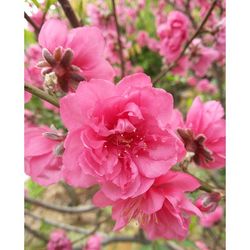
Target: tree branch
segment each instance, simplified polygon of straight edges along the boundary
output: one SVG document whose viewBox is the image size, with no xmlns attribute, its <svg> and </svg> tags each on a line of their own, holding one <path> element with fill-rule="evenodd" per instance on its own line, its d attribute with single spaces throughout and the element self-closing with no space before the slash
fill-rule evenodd
<svg viewBox="0 0 250 250">
<path fill-rule="evenodd" d="M 58 228 L 61 228 L 67 231 L 72 231 L 81 234 L 89 234 L 94 230 L 89 230 L 85 229 L 70 225 L 62 223 L 47 219 L 41 217 L 30 212 L 26 210 L 25 213 L 25 215 L 30 217 L 36 220 L 42 221 L 48 224 Z"/>
<path fill-rule="evenodd" d="M 28 15 L 25 11 L 24 13 L 24 17 L 29 24 L 33 27 L 37 36 L 38 36 L 38 35 L 40 31 L 40 29 L 35 23 Z"/>
<path fill-rule="evenodd" d="M 68 195 L 71 200 L 71 204 L 69 205 L 73 206 L 76 206 L 80 204 L 79 199 L 73 187 L 72 187 L 66 183 L 64 182 L 60 182 L 60 183 L 66 191 Z"/>
<path fill-rule="evenodd" d="M 26 84 L 25 85 L 25 90 L 30 93 L 48 102 L 57 107 L 59 107 L 59 102 L 57 98 L 50 95 L 44 91 L 32 85 Z"/>
<path fill-rule="evenodd" d="M 124 77 L 125 73 L 125 64 L 124 60 L 122 44 L 121 39 L 120 29 L 119 25 L 116 11 L 116 7 L 115 0 L 112 0 L 112 4 L 113 14 L 115 21 L 116 28 L 117 34 L 117 39 L 119 50 L 119 54 L 121 66 L 121 77 Z"/>
<path fill-rule="evenodd" d="M 141 238 L 137 236 L 133 237 L 129 236 L 116 236 L 114 237 L 109 237 L 105 238 L 102 242 L 102 245 L 105 246 L 113 243 L 122 242 L 132 242 L 141 244 L 146 245 L 152 243 L 149 240 Z"/>
<path fill-rule="evenodd" d="M 80 26 L 80 22 L 79 22 L 77 17 L 73 9 L 68 0 L 58 0 L 58 1 L 62 7 L 66 16 L 67 17 L 69 21 L 72 26 L 73 27 L 75 28 Z"/>
<path fill-rule="evenodd" d="M 39 206 L 44 208 L 47 209 L 62 213 L 78 214 L 79 213 L 86 213 L 94 210 L 97 209 L 97 208 L 91 205 L 87 206 L 70 207 L 66 206 L 62 206 L 54 205 L 47 203 L 46 202 L 35 199 L 29 197 L 25 197 L 25 202 L 29 203 L 33 205 Z"/>
<path fill-rule="evenodd" d="M 163 70 L 157 75 L 153 81 L 153 85 L 154 84 L 167 74 L 173 67 L 175 67 L 181 58 L 185 53 L 186 50 L 190 45 L 195 38 L 196 38 L 203 28 L 203 27 L 207 21 L 211 14 L 218 0 L 214 0 L 210 7 L 210 8 L 207 13 L 205 17 L 193 35 L 188 41 L 185 45 L 179 56 L 177 58 L 170 66 Z"/>
</svg>

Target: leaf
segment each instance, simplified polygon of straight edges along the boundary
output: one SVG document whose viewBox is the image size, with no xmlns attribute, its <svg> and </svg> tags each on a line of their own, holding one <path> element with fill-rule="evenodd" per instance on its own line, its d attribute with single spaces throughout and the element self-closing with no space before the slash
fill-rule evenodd
<svg viewBox="0 0 250 250">
<path fill-rule="evenodd" d="M 40 3 L 36 0 L 31 0 L 36 7 L 39 8 L 40 8 Z"/>
<path fill-rule="evenodd" d="M 42 195 L 42 194 L 45 190 L 45 187 L 41 186 L 38 184 L 34 182 L 30 179 L 27 181 L 26 181 L 25 185 L 28 191 L 28 195 L 33 198 L 36 198 Z"/>
<path fill-rule="evenodd" d="M 24 40 L 25 48 L 26 48 L 32 44 L 36 43 L 36 40 L 34 32 L 29 31 L 25 29 L 24 32 Z"/>
<path fill-rule="evenodd" d="M 45 12 L 47 12 L 49 10 L 50 6 L 54 4 L 56 1 L 57 0 L 47 0 L 45 6 Z"/>
</svg>

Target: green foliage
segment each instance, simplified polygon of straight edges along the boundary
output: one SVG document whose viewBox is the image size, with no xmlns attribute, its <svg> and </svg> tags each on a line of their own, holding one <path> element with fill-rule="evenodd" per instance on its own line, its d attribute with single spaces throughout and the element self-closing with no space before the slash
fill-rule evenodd
<svg viewBox="0 0 250 250">
<path fill-rule="evenodd" d="M 24 32 L 24 43 L 25 49 L 31 45 L 32 44 L 36 43 L 36 38 L 34 32 L 29 31 L 25 29 Z"/>
<path fill-rule="evenodd" d="M 62 129 L 64 128 L 61 120 L 58 114 L 57 114 L 50 110 L 44 108 L 42 102 L 38 97 L 34 96 L 33 95 L 31 101 L 25 104 L 25 109 L 27 109 L 31 111 L 35 114 L 36 114 L 36 121 L 38 124 L 42 124 L 50 126 L 52 124 L 58 129 Z"/>
<path fill-rule="evenodd" d="M 45 6 L 45 12 L 47 12 L 49 10 L 50 6 L 57 2 L 57 0 L 47 0 Z"/>
<path fill-rule="evenodd" d="M 25 187 L 27 188 L 29 197 L 36 198 L 40 197 L 42 195 L 46 188 L 34 182 L 30 179 L 25 182 Z"/>
<path fill-rule="evenodd" d="M 193 249 L 191 250 L 196 249 L 196 247 L 193 241 L 189 240 L 185 240 L 184 242 L 183 240 L 183 245 L 185 248 L 186 249 Z"/>
<path fill-rule="evenodd" d="M 43 221 L 41 221 L 40 227 L 39 231 L 40 229 L 40 232 L 44 234 L 45 235 L 51 234 L 49 233 L 53 230 L 53 226 L 52 226 L 48 224 Z"/>
<path fill-rule="evenodd" d="M 31 0 L 32 3 L 38 8 L 40 8 L 40 3 L 36 0 Z M 28 2 L 30 2 L 29 0 Z"/>
<path fill-rule="evenodd" d="M 143 67 L 145 73 L 153 77 L 154 76 L 156 76 L 162 66 L 162 62 L 161 58 L 159 54 L 152 51 L 145 47 L 146 48 L 143 48 L 141 53 L 134 56 L 136 57 L 132 58 L 131 57 L 131 61 Z"/>
</svg>

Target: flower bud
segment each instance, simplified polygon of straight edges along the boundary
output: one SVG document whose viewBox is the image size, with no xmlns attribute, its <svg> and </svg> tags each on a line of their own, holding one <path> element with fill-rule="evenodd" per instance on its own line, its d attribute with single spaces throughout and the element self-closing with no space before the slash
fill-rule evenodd
<svg viewBox="0 0 250 250">
<path fill-rule="evenodd" d="M 203 212 L 210 213 L 214 211 L 218 205 L 218 203 L 221 199 L 221 194 L 217 192 L 215 192 L 211 193 L 202 195 L 196 200 L 195 205 Z"/>
</svg>

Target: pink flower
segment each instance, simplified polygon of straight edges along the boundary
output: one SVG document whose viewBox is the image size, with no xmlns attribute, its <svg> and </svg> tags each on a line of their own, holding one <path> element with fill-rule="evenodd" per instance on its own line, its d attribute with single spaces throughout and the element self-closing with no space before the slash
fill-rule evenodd
<svg viewBox="0 0 250 250">
<path fill-rule="evenodd" d="M 196 200 L 195 205 L 203 212 L 213 212 L 216 208 L 218 204 L 218 203 L 221 199 L 221 195 L 217 192 L 213 192 L 208 194 L 207 193 L 202 195 Z"/>
<path fill-rule="evenodd" d="M 184 57 L 181 57 L 176 66 L 171 70 L 173 74 L 176 74 L 181 76 L 185 76 L 186 73 L 188 69 L 189 65 L 189 61 L 187 56 L 182 56 Z"/>
<path fill-rule="evenodd" d="M 186 127 L 182 129 L 178 129 L 178 132 L 182 138 L 186 148 L 186 150 L 194 153 L 193 159 L 196 164 L 202 167 L 210 169 L 221 168 L 225 166 L 225 121 L 223 118 L 224 114 L 224 110 L 220 103 L 216 101 L 209 101 L 205 103 L 202 103 L 199 97 L 196 97 L 187 115 L 185 126 Z"/>
<path fill-rule="evenodd" d="M 208 79 L 203 79 L 199 81 L 196 87 L 198 91 L 206 93 L 214 94 L 217 93 L 218 90 L 216 85 L 210 83 Z"/>
<path fill-rule="evenodd" d="M 32 97 L 32 96 L 29 92 L 25 91 L 24 92 L 24 102 L 26 103 L 30 101 Z"/>
<path fill-rule="evenodd" d="M 193 76 L 191 78 L 190 76 L 187 80 L 187 84 L 190 86 L 195 86 L 197 83 L 197 78 Z"/>
<path fill-rule="evenodd" d="M 219 54 L 218 51 L 212 48 L 207 47 L 203 46 L 201 40 L 199 39 L 194 39 L 194 40 L 190 49 L 191 51 L 191 56 L 190 56 L 193 63 L 192 64 L 192 68 L 197 76 L 202 77 L 207 73 L 207 71 L 211 66 L 213 62 L 219 58 Z"/>
<path fill-rule="evenodd" d="M 42 50 L 40 46 L 38 45 L 30 45 L 32 46 L 28 47 L 25 53 L 25 64 L 24 79 L 26 83 L 34 85 L 38 87 L 42 86 L 43 80 L 42 75 L 41 77 L 40 69 L 36 66 L 39 60 L 41 60 L 42 56 Z"/>
<path fill-rule="evenodd" d="M 189 20 L 188 17 L 181 12 L 177 11 L 173 11 L 171 12 L 170 12 L 166 23 L 160 25 L 157 31 L 161 41 L 161 48 L 160 53 L 165 57 L 168 62 L 173 62 L 179 55 L 185 42 L 187 41 L 188 37 Z"/>
<path fill-rule="evenodd" d="M 223 208 L 220 206 L 219 206 L 215 209 L 216 210 L 210 213 L 203 213 L 203 215 L 200 219 L 200 224 L 204 227 L 208 228 L 214 226 L 214 224 L 215 224 L 221 220 L 223 216 Z"/>
<path fill-rule="evenodd" d="M 61 230 L 55 230 L 57 231 L 52 232 L 50 236 L 50 239 L 47 246 L 47 250 L 72 250 L 72 244 L 70 240 L 67 236 L 65 232 Z"/>
<path fill-rule="evenodd" d="M 141 31 L 138 33 L 137 40 L 138 44 L 142 47 L 146 46 L 153 51 L 159 51 L 160 47 L 160 46 L 159 42 L 155 39 L 154 38 L 150 38 L 147 32 L 145 31 Z"/>
<path fill-rule="evenodd" d="M 102 187 L 103 192 L 111 199 L 115 200 L 120 198 L 124 199 L 144 193 L 152 184 L 155 178 L 167 172 L 173 165 L 182 160 L 185 154 L 183 144 L 176 136 L 172 128 L 174 111 L 172 95 L 161 89 L 153 88 L 150 77 L 142 73 L 138 73 L 123 78 L 116 86 L 112 82 L 101 80 L 93 80 L 81 83 L 75 93 L 68 94 L 60 100 L 60 111 L 63 122 L 69 132 L 65 142 L 65 151 L 63 156 L 65 179 L 70 185 L 83 187 L 87 187 L 98 182 Z"/>
<path fill-rule="evenodd" d="M 205 243 L 201 241 L 196 241 L 195 243 L 196 247 L 200 250 L 209 250 Z"/>
<path fill-rule="evenodd" d="M 58 83 L 63 91 L 74 90 L 79 82 L 84 79 L 88 80 L 92 78 L 97 78 L 111 80 L 114 76 L 114 72 L 112 67 L 103 57 L 104 53 L 105 43 L 103 36 L 98 28 L 85 26 L 68 31 L 66 24 L 64 22 L 57 19 L 51 19 L 46 21 L 39 34 L 39 44 L 44 48 L 43 53 L 44 61 L 40 62 L 40 67 L 43 67 L 43 74 L 47 74 L 51 72 L 54 72 L 57 78 Z"/>
<path fill-rule="evenodd" d="M 216 49 L 219 51 L 221 59 L 225 57 L 226 43 L 226 21 L 225 17 L 216 25 L 216 29 L 219 31 L 215 34 L 216 42 Z"/>
<path fill-rule="evenodd" d="M 38 11 L 30 16 L 30 17 L 34 23 L 35 23 L 38 28 L 40 28 L 42 24 L 44 16 L 44 15 L 43 11 L 39 10 Z M 28 29 L 33 32 L 34 32 L 34 28 L 29 24 L 28 25 Z"/>
<path fill-rule="evenodd" d="M 92 235 L 88 240 L 84 248 L 82 249 L 85 250 L 101 250 L 101 242 L 102 238 L 101 236 L 96 234 L 97 235 Z"/>
<path fill-rule="evenodd" d="M 149 36 L 147 32 L 145 31 L 139 31 L 138 34 L 137 39 L 137 43 L 142 47 L 146 46 L 148 42 Z"/>
<path fill-rule="evenodd" d="M 190 200 L 186 198 L 185 193 L 193 191 L 200 186 L 199 182 L 193 177 L 187 174 L 179 172 L 168 171 L 168 173 L 162 176 L 157 178 L 151 188 L 146 192 L 134 198 L 130 198 L 123 200 L 112 201 L 106 197 L 102 191 L 96 193 L 93 199 L 94 204 L 100 207 L 104 207 L 108 205 L 112 205 L 112 217 L 116 222 L 114 230 L 120 230 L 129 223 L 131 219 L 136 219 L 144 230 L 151 241 L 157 238 L 174 239 L 180 240 L 185 238 L 188 233 L 189 223 L 188 216 L 192 214 L 201 215 L 199 209 L 194 206 Z"/>
<path fill-rule="evenodd" d="M 62 143 L 65 136 L 61 133 L 44 126 L 42 127 L 36 127 L 26 127 L 25 132 L 25 170 L 26 174 L 30 176 L 33 180 L 41 185 L 46 186 L 55 183 L 61 179 L 62 160 L 61 156 L 63 149 Z"/>
</svg>

